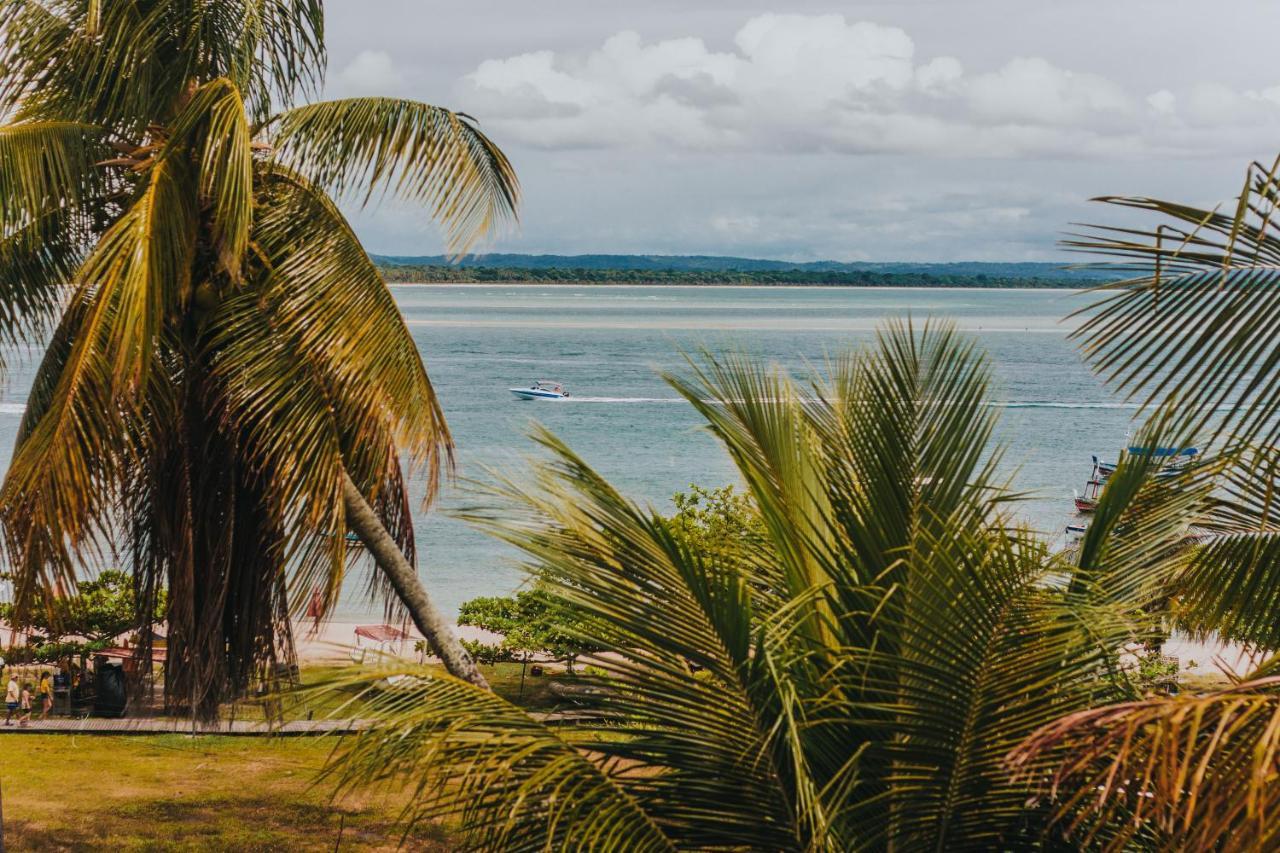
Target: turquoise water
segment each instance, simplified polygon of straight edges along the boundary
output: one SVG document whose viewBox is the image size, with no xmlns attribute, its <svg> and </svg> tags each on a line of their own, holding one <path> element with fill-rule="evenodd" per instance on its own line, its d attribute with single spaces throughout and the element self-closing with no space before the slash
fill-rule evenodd
<svg viewBox="0 0 1280 853">
<path fill-rule="evenodd" d="M 995 364 L 1007 463 L 1015 485 L 1035 494 L 1021 509 L 1033 524 L 1051 534 L 1060 531 L 1069 514 L 1072 489 L 1083 486 L 1093 452 L 1113 456 L 1130 428 L 1135 409 L 1118 404 L 1081 362 L 1061 320 L 1087 298 L 1061 291 L 785 288 L 555 287 L 527 286 L 402 286 L 393 288 L 440 396 L 457 445 L 459 478 L 485 480 L 487 468 L 519 476 L 534 449 L 527 436 L 535 420 L 549 427 L 630 496 L 666 507 L 672 493 L 694 483 L 715 486 L 736 480 L 726 455 L 700 427 L 696 414 L 658 377 L 659 370 L 683 370 L 682 350 L 735 348 L 749 352 L 802 376 L 828 356 L 869 341 L 877 324 L 889 316 L 950 317 L 989 351 Z M 416 520 L 421 569 L 431 591 L 449 612 L 474 595 L 508 593 L 522 580 L 513 552 L 447 515 L 466 498 L 460 485 L 447 489 L 440 509 Z M 15 370 L 0 409 L 0 438 L 11 448 L 31 370 Z M 538 379 L 564 381 L 574 395 L 568 401 L 519 401 L 506 390 Z M 367 618 L 379 611 L 357 596 L 364 584 L 353 578 L 338 618 Z"/>
<path fill-rule="evenodd" d="M 1070 514 L 1070 495 L 1087 477 L 1093 452 L 1113 456 L 1124 439 L 1136 410 L 1120 405 L 1079 360 L 1062 319 L 1087 298 L 1064 291 L 777 288 L 540 287 L 527 286 L 403 286 L 394 289 L 442 401 L 457 443 L 460 477 L 485 480 L 487 467 L 518 475 L 534 448 L 526 437 L 533 422 L 544 423 L 628 495 L 667 507 L 671 494 L 692 484 L 719 485 L 736 480 L 728 459 L 691 410 L 658 376 L 659 370 L 684 370 L 682 350 L 740 348 L 803 376 L 828 356 L 870 341 L 878 323 L 889 316 L 950 317 L 991 353 L 998 379 L 997 397 L 1005 406 L 1000 434 L 1008 446 L 1006 459 L 1015 484 L 1036 494 L 1021 509 L 1035 526 L 1055 534 Z M 465 498 L 457 487 L 445 495 L 442 509 L 417 521 L 422 571 L 441 603 L 451 609 L 470 596 L 508 591 L 522 579 L 509 550 L 446 515 Z M 538 378 L 563 381 L 574 395 L 567 401 L 518 401 L 506 390 Z"/>
</svg>

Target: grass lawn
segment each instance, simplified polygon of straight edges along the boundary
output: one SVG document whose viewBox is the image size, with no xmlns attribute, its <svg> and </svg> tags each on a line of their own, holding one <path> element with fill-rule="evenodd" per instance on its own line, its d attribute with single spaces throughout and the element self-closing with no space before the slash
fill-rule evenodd
<svg viewBox="0 0 1280 853">
<path fill-rule="evenodd" d="M 396 821 L 404 800 L 378 792 L 350 796 L 335 804 L 329 801 L 331 788 L 314 781 L 335 741 L 329 738 L 267 737 L 55 735 L 5 733 L 0 739 L 0 793 L 3 799 L 4 839 L 8 849 L 91 851 L 332 851 L 342 831 L 341 851 L 399 850 L 402 828 Z M 282 704 L 286 718 L 323 717 L 342 703 L 351 693 L 307 690 L 335 679 L 359 678 L 360 668 L 354 665 L 306 667 L 301 674 L 304 690 Z M 548 690 L 552 678 L 566 679 L 562 673 L 526 677 L 521 694 L 519 663 L 482 667 L 496 692 L 533 710 L 552 710 L 561 703 Z M 408 837 L 403 849 L 437 851 L 450 849 L 443 829 L 425 826 Z M 224 711 L 240 719 L 262 719 L 262 709 L 249 702 Z"/>
<path fill-rule="evenodd" d="M 378 793 L 329 804 L 329 788 L 312 784 L 334 741 L 328 739 L 231 737 L 35 735 L 6 734 L 0 741 L 0 783 L 3 795 L 4 840 L 8 849 L 75 851 L 333 851 L 341 829 L 343 851 L 397 850 L 402 830 L 394 823 L 402 802 Z M 442 851 L 450 849 L 441 830 L 428 826 L 407 838 L 404 849 Z"/>
<path fill-rule="evenodd" d="M 284 698 L 280 708 L 285 719 L 315 718 L 320 719 L 332 714 L 342 717 L 359 715 L 358 704 L 344 709 L 343 704 L 355 695 L 358 685 L 362 687 L 376 680 L 377 662 L 363 667 L 353 664 L 329 665 L 315 665 L 304 667 L 301 673 L 301 690 Z M 574 682 L 582 676 L 567 676 L 560 667 L 547 667 L 543 675 L 536 676 L 526 673 L 521 687 L 521 666 L 518 662 L 479 666 L 495 693 L 531 711 L 551 711 L 566 707 L 565 701 L 552 694 L 550 687 L 552 681 Z M 238 707 L 226 706 L 224 716 L 242 719 L 264 719 L 263 711 L 252 702 L 242 702 Z M 444 673 L 443 668 L 437 665 L 418 666 L 410 663 L 407 667 L 417 672 Z M 334 689 L 335 682 L 345 685 L 345 689 Z M 368 678 L 362 678 L 362 672 L 368 672 Z"/>
</svg>

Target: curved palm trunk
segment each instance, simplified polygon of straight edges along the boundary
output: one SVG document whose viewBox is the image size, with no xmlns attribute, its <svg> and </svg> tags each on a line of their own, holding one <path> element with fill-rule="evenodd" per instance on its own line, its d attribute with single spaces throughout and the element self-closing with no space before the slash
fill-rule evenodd
<svg viewBox="0 0 1280 853">
<path fill-rule="evenodd" d="M 451 674 L 484 689 L 489 689 L 487 682 L 466 650 L 456 638 L 450 624 L 434 605 L 413 568 L 408 562 L 365 498 L 348 475 L 343 475 L 344 498 L 348 524 L 373 557 L 379 569 L 384 573 L 430 647 Z"/>
</svg>

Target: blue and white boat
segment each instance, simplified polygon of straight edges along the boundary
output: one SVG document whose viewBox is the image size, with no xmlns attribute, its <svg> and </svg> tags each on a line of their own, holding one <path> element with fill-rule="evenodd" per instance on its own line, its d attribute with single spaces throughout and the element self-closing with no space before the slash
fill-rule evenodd
<svg viewBox="0 0 1280 853">
<path fill-rule="evenodd" d="M 519 398 L 527 400 L 542 399 L 565 399 L 570 395 L 560 382 L 540 380 L 527 388 L 510 388 L 510 392 Z"/>
<path fill-rule="evenodd" d="M 1198 449 L 1193 447 L 1157 447 L 1129 446 L 1126 451 L 1131 455 L 1147 457 L 1164 461 L 1161 469 L 1157 472 L 1157 476 L 1169 477 L 1176 474 L 1198 454 Z M 1096 479 L 1104 480 L 1114 473 L 1119 464 L 1101 460 L 1095 455 L 1093 459 Z"/>
</svg>

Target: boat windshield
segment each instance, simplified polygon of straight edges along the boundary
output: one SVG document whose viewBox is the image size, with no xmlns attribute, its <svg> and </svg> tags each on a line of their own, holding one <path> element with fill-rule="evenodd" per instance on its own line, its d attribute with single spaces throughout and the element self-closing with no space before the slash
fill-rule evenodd
<svg viewBox="0 0 1280 853">
<path fill-rule="evenodd" d="M 540 380 L 535 383 L 534 387 L 537 389 L 558 392 L 562 392 L 562 387 L 560 383 L 548 381 Z"/>
</svg>

